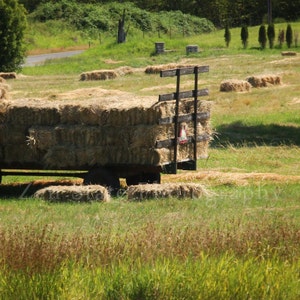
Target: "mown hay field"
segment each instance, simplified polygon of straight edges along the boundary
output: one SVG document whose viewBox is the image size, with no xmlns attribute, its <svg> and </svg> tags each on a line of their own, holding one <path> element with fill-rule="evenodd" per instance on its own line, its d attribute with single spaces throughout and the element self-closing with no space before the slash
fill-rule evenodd
<svg viewBox="0 0 300 300">
<path fill-rule="evenodd" d="M 37 178 L 4 177 L 1 188 L 0 217 L 0 258 L 0 292 L 3 299 L 25 298 L 70 299 L 233 299 L 296 299 L 300 297 L 299 283 L 300 253 L 300 162 L 300 104 L 298 75 L 300 71 L 300 56 L 284 56 L 274 52 L 264 53 L 225 55 L 215 57 L 187 56 L 181 63 L 210 65 L 210 72 L 199 77 L 199 87 L 209 87 L 210 95 L 204 99 L 212 101 L 211 124 L 215 133 L 206 158 L 198 161 L 198 170 L 179 172 L 175 175 L 162 175 L 162 183 L 168 185 L 179 183 L 200 184 L 208 193 L 199 193 L 197 197 L 182 198 L 172 194 L 165 198 L 148 198 L 148 193 L 145 201 L 129 201 L 126 186 L 108 202 L 93 201 L 88 203 L 55 203 L 32 197 L 34 190 L 29 189 L 23 198 L 19 198 L 29 182 Z M 133 93 L 137 96 L 156 97 L 160 94 L 174 92 L 176 85 L 174 78 L 160 78 L 158 74 L 146 74 L 146 66 L 135 70 L 130 74 L 106 81 L 79 80 L 80 74 L 53 76 L 48 75 L 30 76 L 24 74 L 13 80 L 5 80 L 9 86 L 8 94 L 12 99 L 25 98 L 43 98 L 52 101 L 94 98 L 105 93 Z M 226 92 L 220 91 L 220 83 L 227 80 L 246 80 L 250 76 L 271 75 L 280 76 L 280 84 L 257 87 L 241 92 L 234 91 Z M 193 89 L 193 78 L 188 76 L 181 81 L 182 90 Z M 46 186 L 48 179 L 44 178 L 39 186 Z M 51 186 L 60 182 L 58 178 L 51 182 Z"/>
</svg>

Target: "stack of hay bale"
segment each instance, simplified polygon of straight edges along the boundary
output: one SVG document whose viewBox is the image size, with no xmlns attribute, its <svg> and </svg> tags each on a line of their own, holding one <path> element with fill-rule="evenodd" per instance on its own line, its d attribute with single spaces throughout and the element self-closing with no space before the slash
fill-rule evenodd
<svg viewBox="0 0 300 300">
<path fill-rule="evenodd" d="M 175 111 L 175 101 L 157 102 L 157 97 L 145 97 L 141 98 L 127 93 L 123 95 L 97 97 L 97 99 L 56 101 L 37 99 L 4 100 L 0 102 L 0 168 L 29 168 L 67 170 L 75 170 L 88 169 L 95 165 L 116 165 L 120 164 L 161 165 L 173 161 L 173 148 L 167 148 L 155 149 L 156 141 L 174 138 L 174 124 L 158 125 L 158 119 L 173 116 Z M 193 159 L 193 145 L 189 144 L 179 145 L 178 160 Z M 209 118 L 199 122 L 198 134 L 211 134 Z M 193 100 L 184 100 L 180 106 L 181 115 L 193 112 Z M 206 157 L 209 140 L 205 140 L 198 143 L 198 157 Z M 199 101 L 198 112 L 209 112 L 211 106 L 209 101 Z M 193 124 L 187 124 L 191 129 L 187 132 L 192 135 Z"/>
</svg>

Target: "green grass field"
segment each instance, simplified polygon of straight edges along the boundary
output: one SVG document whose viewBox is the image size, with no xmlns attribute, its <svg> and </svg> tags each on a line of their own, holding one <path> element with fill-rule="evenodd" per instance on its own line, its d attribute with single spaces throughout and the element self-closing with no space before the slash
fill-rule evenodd
<svg viewBox="0 0 300 300">
<path fill-rule="evenodd" d="M 177 51 L 158 56 L 152 54 L 157 36 L 148 40 L 137 37 L 123 45 L 116 45 L 113 40 L 103 40 L 100 46 L 95 44 L 80 56 L 57 61 L 48 61 L 43 66 L 25 68 L 17 80 L 9 81 L 11 98 L 44 97 L 51 99 L 60 99 L 61 94 L 76 90 L 81 97 L 100 88 L 134 93 L 141 96 L 172 92 L 175 87 L 174 78 L 161 78 L 157 75 L 147 75 L 143 71 L 146 66 L 165 63 L 182 62 L 210 66 L 210 72 L 200 76 L 199 87 L 209 87 L 210 95 L 205 99 L 213 102 L 211 121 L 216 134 L 209 151 L 209 159 L 198 161 L 198 172 L 187 171 L 172 175 L 162 175 L 162 182 L 196 182 L 202 184 L 212 193 L 199 199 L 155 199 L 142 202 L 128 202 L 126 194 L 120 193 L 108 203 L 51 203 L 33 198 L 29 193 L 23 198 L 19 197 L 28 183 L 39 178 L 4 177 L 0 192 L 0 298 L 5 299 L 238 299 L 300 299 L 300 293 L 300 131 L 300 85 L 299 81 L 300 55 L 288 57 L 280 55 L 285 48 L 258 50 L 257 33 L 259 28 L 251 28 L 248 50 L 242 49 L 238 29 L 232 29 L 232 42 L 226 49 L 222 30 L 202 36 L 171 39 L 163 37 L 167 47 Z M 265 88 L 254 88 L 249 92 L 220 92 L 220 83 L 227 79 L 243 80 L 250 75 L 276 74 L 281 76 L 282 84 Z M 78 81 L 81 72 L 104 68 L 113 69 L 125 65 L 135 68 L 133 74 L 106 81 Z M 185 46 L 189 44 L 198 44 L 203 51 L 193 55 L 185 55 Z M 186 77 L 181 84 L 187 89 L 193 86 L 192 78 Z M 13 187 L 13 193 L 5 194 L 7 187 L 20 182 Z M 297 29 L 300 25 L 296 23 L 292 26 Z M 298 52 L 298 47 L 290 50 Z"/>
</svg>

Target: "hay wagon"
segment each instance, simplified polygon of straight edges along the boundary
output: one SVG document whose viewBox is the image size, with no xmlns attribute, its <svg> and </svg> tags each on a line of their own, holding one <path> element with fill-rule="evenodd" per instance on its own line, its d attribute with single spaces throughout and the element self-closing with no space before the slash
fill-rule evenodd
<svg viewBox="0 0 300 300">
<path fill-rule="evenodd" d="M 89 99 L 56 101 L 36 99 L 22 99 L 2 101 L 0 105 L 0 177 L 7 175 L 54 176 L 74 176 L 83 178 L 84 184 L 101 184 L 117 190 L 120 186 L 120 178 L 125 178 L 128 185 L 135 185 L 141 183 L 160 183 L 160 173 L 176 173 L 178 169 L 197 170 L 197 159 L 207 157 L 207 149 L 211 138 L 210 119 L 210 102 L 197 99 L 202 96 L 208 95 L 208 89 L 198 89 L 198 74 L 210 71 L 207 65 L 160 71 L 160 77 L 176 77 L 176 89 L 174 93 L 160 95 L 159 97 L 137 97 L 129 93 L 117 94 L 107 91 L 100 97 Z M 195 89 L 188 91 L 180 91 L 180 76 L 191 74 L 195 77 Z"/>
</svg>

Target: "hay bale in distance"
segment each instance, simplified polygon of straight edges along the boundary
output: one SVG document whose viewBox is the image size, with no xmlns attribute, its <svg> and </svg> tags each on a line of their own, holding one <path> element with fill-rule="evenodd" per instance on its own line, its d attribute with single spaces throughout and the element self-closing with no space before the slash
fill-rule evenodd
<svg viewBox="0 0 300 300">
<path fill-rule="evenodd" d="M 281 55 L 284 56 L 296 56 L 297 54 L 297 52 L 293 51 L 285 51 L 281 52 Z"/>
<path fill-rule="evenodd" d="M 81 81 L 96 80 L 103 80 L 114 79 L 118 76 L 116 72 L 112 70 L 94 70 L 96 71 L 85 72 L 80 75 L 80 79 Z"/>
<path fill-rule="evenodd" d="M 193 183 L 164 183 L 160 184 L 147 184 L 135 185 L 129 186 L 127 192 L 128 200 L 133 201 L 141 201 L 150 199 L 173 198 L 180 198 L 178 199 L 187 198 L 200 198 L 204 196 L 209 196 L 210 192 L 203 186 L 199 184 Z"/>
<path fill-rule="evenodd" d="M 123 67 L 121 67 L 114 70 L 97 70 L 86 72 L 81 73 L 80 76 L 80 81 L 97 80 L 107 80 L 114 79 L 120 76 L 124 76 L 125 75 L 130 74 L 133 72 L 132 68 L 125 66 Z"/>
<path fill-rule="evenodd" d="M 169 63 L 171 64 L 166 64 L 150 66 L 146 67 L 145 72 L 147 74 L 156 74 L 160 73 L 160 72 L 165 70 L 181 68 L 192 67 L 196 67 L 196 65 L 187 64 L 183 64 Z"/>
<path fill-rule="evenodd" d="M 0 85 L 0 100 L 3 99 L 7 99 L 8 97 L 7 89 Z"/>
<path fill-rule="evenodd" d="M 17 74 L 14 72 L 0 72 L 0 77 L 2 77 L 4 79 L 15 79 L 17 78 Z"/>
<path fill-rule="evenodd" d="M 248 81 L 242 80 L 238 80 L 232 79 L 230 80 L 225 80 L 221 82 L 220 89 L 221 92 L 230 92 L 234 91 L 237 92 L 241 92 L 250 91 L 251 89 L 251 85 Z"/>
<path fill-rule="evenodd" d="M 281 78 L 279 75 L 260 75 L 258 76 L 251 76 L 246 79 L 252 86 L 257 88 L 270 86 L 271 85 L 279 85 L 282 83 Z"/>
<path fill-rule="evenodd" d="M 43 199 L 48 201 L 55 202 L 94 202 L 92 201 L 100 202 L 110 202 L 110 196 L 107 189 L 105 187 L 98 185 L 89 185 L 81 186 L 75 185 L 71 186 L 67 185 L 63 186 L 64 185 L 58 185 L 54 186 L 50 186 L 39 190 L 34 194 L 34 197 Z"/>
<path fill-rule="evenodd" d="M 6 80 L 4 78 L 0 77 L 0 100 L 3 99 L 8 99 L 8 93 L 9 87 L 6 83 Z"/>
</svg>

